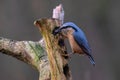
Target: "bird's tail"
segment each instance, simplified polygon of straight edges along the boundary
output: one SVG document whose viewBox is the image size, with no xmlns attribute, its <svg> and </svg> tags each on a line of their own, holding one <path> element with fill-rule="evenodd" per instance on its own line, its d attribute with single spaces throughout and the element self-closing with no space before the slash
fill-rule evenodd
<svg viewBox="0 0 120 80">
<path fill-rule="evenodd" d="M 92 65 L 95 66 L 95 62 L 92 56 L 88 55 L 90 56 L 88 56 Z"/>
</svg>

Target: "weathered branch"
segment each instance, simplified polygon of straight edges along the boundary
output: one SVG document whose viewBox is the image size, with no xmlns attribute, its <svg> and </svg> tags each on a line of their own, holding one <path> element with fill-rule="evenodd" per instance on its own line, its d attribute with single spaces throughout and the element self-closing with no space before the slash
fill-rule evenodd
<svg viewBox="0 0 120 80">
<path fill-rule="evenodd" d="M 5 54 L 10 55 L 21 60 L 22 61 L 23 61 L 29 64 L 33 64 L 30 62 L 34 62 L 31 60 L 34 60 L 30 54 L 29 53 L 30 51 L 26 49 L 30 49 L 31 42 L 30 44 L 30 42 L 22 41 L 17 41 L 4 38 L 0 38 L 0 51 Z M 38 65 L 34 63 L 34 65 L 32 66 L 34 66 Z M 29 46 L 30 47 L 27 46 L 28 44 Z"/>
<path fill-rule="evenodd" d="M 52 32 L 56 26 L 60 26 L 59 21 L 60 20 L 52 19 L 42 19 L 35 21 L 35 25 L 37 25 L 39 27 L 40 31 L 43 36 L 44 40 L 45 40 L 47 53 L 50 64 L 51 80 L 69 80 L 67 76 L 71 77 L 69 74 L 71 73 L 67 72 L 66 72 L 64 68 L 67 66 L 69 72 L 69 68 L 67 63 L 67 59 L 63 56 L 62 55 L 62 54 L 66 54 L 66 52 L 64 42 L 61 42 L 64 40 L 59 36 L 61 35 L 55 36 L 53 35 Z M 62 43 L 63 45 L 61 46 L 58 44 Z"/>
<path fill-rule="evenodd" d="M 17 41 L 4 38 L 0 38 L 0 52 L 4 53 L 4 54 L 12 56 L 26 63 L 31 65 L 36 69 L 38 70 L 40 74 L 39 76 L 39 80 L 72 80 L 72 78 L 68 65 L 68 56 L 66 56 L 67 53 L 66 48 L 64 44 L 64 41 L 61 35 L 54 36 L 52 33 L 55 27 L 60 26 L 61 26 L 64 20 L 64 12 L 62 6 L 63 5 L 58 5 L 53 11 L 53 18 L 45 18 L 38 20 L 35 21 L 35 25 L 39 27 L 40 30 L 42 35 L 43 35 L 43 39 L 38 42 L 28 41 Z"/>
<path fill-rule="evenodd" d="M 60 36 L 54 36 L 52 33 L 55 28 L 56 27 L 61 26 L 64 20 L 64 11 L 62 6 L 61 4 L 54 9 L 53 10 L 53 18 L 55 19 L 44 19 L 46 18 L 37 20 L 34 23 L 39 29 L 45 41 L 46 45 L 46 49 L 50 65 L 51 79 L 52 80 L 70 80 L 72 79 L 68 65 L 68 59 L 61 55 L 65 55 L 66 53 L 66 48 L 64 44 L 64 40 L 63 40 L 62 36 L 58 35 Z M 61 44 L 62 42 L 62 46 Z"/>
<path fill-rule="evenodd" d="M 50 78 L 49 65 L 48 59 L 46 53 L 45 49 L 45 45 L 43 39 L 38 42 L 28 41 L 17 41 L 4 38 L 1 37 L 0 40 L 0 52 L 2 52 L 4 54 L 12 56 L 15 58 L 16 58 L 26 63 L 31 65 L 40 72 L 40 79 L 45 80 L 45 79 L 49 79 Z M 46 74 L 48 75 L 43 75 Z"/>
</svg>

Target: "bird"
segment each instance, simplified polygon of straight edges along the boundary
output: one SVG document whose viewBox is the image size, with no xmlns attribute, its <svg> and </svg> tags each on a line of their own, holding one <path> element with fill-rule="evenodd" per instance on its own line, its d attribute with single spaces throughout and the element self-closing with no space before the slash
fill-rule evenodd
<svg viewBox="0 0 120 80">
<path fill-rule="evenodd" d="M 67 22 L 65 23 L 61 26 L 55 30 L 54 30 L 53 34 L 55 35 L 62 32 L 62 35 L 67 38 L 68 38 L 68 40 L 70 44 L 72 51 L 72 53 L 77 53 L 81 55 L 84 54 L 82 55 L 87 55 L 90 60 L 91 64 L 95 66 L 95 62 L 93 57 L 91 53 L 92 53 L 92 52 L 87 39 L 85 34 L 80 27 L 78 27 L 75 23 L 71 22 Z M 66 34 L 64 33 L 63 32 L 63 31 L 67 33 Z"/>
</svg>

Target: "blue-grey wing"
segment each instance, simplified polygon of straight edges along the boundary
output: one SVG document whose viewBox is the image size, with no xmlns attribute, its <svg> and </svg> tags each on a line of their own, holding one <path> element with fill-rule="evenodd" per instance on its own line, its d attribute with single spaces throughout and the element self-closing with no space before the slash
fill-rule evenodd
<svg viewBox="0 0 120 80">
<path fill-rule="evenodd" d="M 95 64 L 95 62 L 91 54 L 91 49 L 85 36 L 84 33 L 74 32 L 73 34 L 74 38 L 77 43 L 81 48 L 85 54 L 89 57 L 90 61 L 94 66 Z"/>
<path fill-rule="evenodd" d="M 77 43 L 83 50 L 86 54 L 91 53 L 91 49 L 90 48 L 87 40 L 84 34 L 82 32 L 82 34 L 78 32 L 74 32 L 73 34 L 74 38 Z"/>
</svg>

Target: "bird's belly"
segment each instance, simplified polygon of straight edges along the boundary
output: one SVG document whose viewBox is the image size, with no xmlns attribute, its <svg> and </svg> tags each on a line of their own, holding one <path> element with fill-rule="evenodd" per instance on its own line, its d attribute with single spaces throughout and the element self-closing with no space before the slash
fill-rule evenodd
<svg viewBox="0 0 120 80">
<path fill-rule="evenodd" d="M 76 42 L 73 36 L 71 35 L 68 36 L 68 37 L 70 45 L 74 54 L 75 53 L 83 54 L 83 51 L 82 50 Z"/>
</svg>

